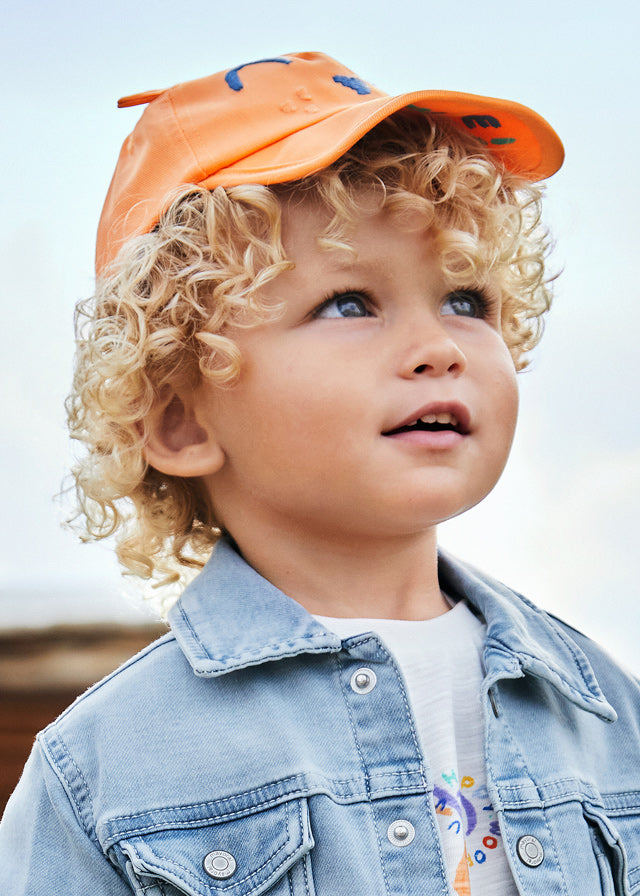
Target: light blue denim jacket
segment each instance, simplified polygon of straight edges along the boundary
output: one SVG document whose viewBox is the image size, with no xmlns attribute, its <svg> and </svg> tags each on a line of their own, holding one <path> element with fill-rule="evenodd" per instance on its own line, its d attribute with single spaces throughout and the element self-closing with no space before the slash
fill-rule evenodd
<svg viewBox="0 0 640 896">
<path fill-rule="evenodd" d="M 41 734 L 0 828 L 0 892 L 5 896 L 250 896 L 441 896 L 451 894 L 440 849 L 428 761 L 418 741 L 402 676 L 383 644 L 372 633 L 341 641 L 251 569 L 228 543 L 221 542 L 206 567 L 171 612 L 172 631 L 88 692 Z M 464 596 L 486 622 L 484 702 L 488 788 L 518 888 L 528 896 L 640 894 L 640 687 L 585 637 L 554 620 L 505 587 L 441 555 L 440 583 L 453 598 Z M 375 688 L 362 686 L 374 676 L 353 676 L 360 668 L 375 673 Z M 392 833 L 415 832 L 407 846 Z"/>
</svg>

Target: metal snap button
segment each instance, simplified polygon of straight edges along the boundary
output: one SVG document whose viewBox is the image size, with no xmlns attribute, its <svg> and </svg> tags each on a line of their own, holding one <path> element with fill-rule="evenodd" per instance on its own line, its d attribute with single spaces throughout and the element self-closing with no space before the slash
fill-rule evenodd
<svg viewBox="0 0 640 896">
<path fill-rule="evenodd" d="M 236 869 L 236 862 L 234 858 L 230 853 L 220 850 L 215 850 L 206 855 L 203 861 L 203 866 L 206 873 L 211 877 L 215 879 L 227 879 L 233 875 Z"/>
<path fill-rule="evenodd" d="M 526 835 L 519 838 L 516 845 L 517 854 L 522 863 L 529 867 L 533 868 L 538 866 L 543 862 L 544 856 L 544 850 L 540 841 L 535 837 L 531 835 Z"/>
<path fill-rule="evenodd" d="M 402 819 L 398 819 L 389 826 L 387 833 L 388 840 L 394 845 L 400 847 L 408 846 L 413 840 L 415 836 L 415 828 L 409 821 Z"/>
<path fill-rule="evenodd" d="M 362 694 L 368 694 L 373 690 L 377 682 L 377 678 L 375 672 L 368 668 L 358 668 L 353 674 L 350 681 L 351 688 L 355 693 Z"/>
</svg>

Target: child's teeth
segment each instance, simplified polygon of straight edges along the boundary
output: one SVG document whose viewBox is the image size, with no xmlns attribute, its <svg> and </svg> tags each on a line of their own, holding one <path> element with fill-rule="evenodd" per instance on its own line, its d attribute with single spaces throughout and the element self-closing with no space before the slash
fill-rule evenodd
<svg viewBox="0 0 640 896">
<path fill-rule="evenodd" d="M 451 414 L 447 412 L 445 413 L 423 415 L 420 419 L 422 423 L 429 424 L 437 423 L 441 425 L 457 425 L 457 419 Z"/>
</svg>

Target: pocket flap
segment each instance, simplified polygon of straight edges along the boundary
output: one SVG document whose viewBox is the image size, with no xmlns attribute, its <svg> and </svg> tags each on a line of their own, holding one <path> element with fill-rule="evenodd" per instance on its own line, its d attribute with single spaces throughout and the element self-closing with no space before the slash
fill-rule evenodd
<svg viewBox="0 0 640 896">
<path fill-rule="evenodd" d="M 306 800 L 292 800 L 266 809 L 256 810 L 251 814 L 227 820 L 198 821 L 197 826 L 157 827 L 151 832 L 129 838 L 119 846 L 129 859 L 129 864 L 141 884 L 155 879 L 173 884 L 179 891 L 195 896 L 209 896 L 220 894 L 231 896 L 249 893 L 255 896 L 269 889 L 298 860 L 314 846 L 309 824 Z"/>
</svg>

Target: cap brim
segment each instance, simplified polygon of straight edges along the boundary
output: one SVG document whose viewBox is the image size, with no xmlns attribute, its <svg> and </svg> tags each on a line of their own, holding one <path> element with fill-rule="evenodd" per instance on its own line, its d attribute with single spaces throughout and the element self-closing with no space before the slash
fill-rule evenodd
<svg viewBox="0 0 640 896">
<path fill-rule="evenodd" d="M 509 101 L 448 91 L 420 91 L 393 97 L 379 97 L 336 112 L 261 149 L 254 151 L 249 158 L 240 160 L 209 175 L 201 184 L 207 187 L 239 185 L 243 183 L 273 184 L 296 180 L 320 170 L 335 161 L 375 126 L 393 113 L 410 107 L 435 119 L 446 119 L 461 130 L 477 138 L 506 169 L 534 182 L 555 174 L 564 161 L 564 149 L 559 137 L 543 118 L 527 107 Z"/>
</svg>

